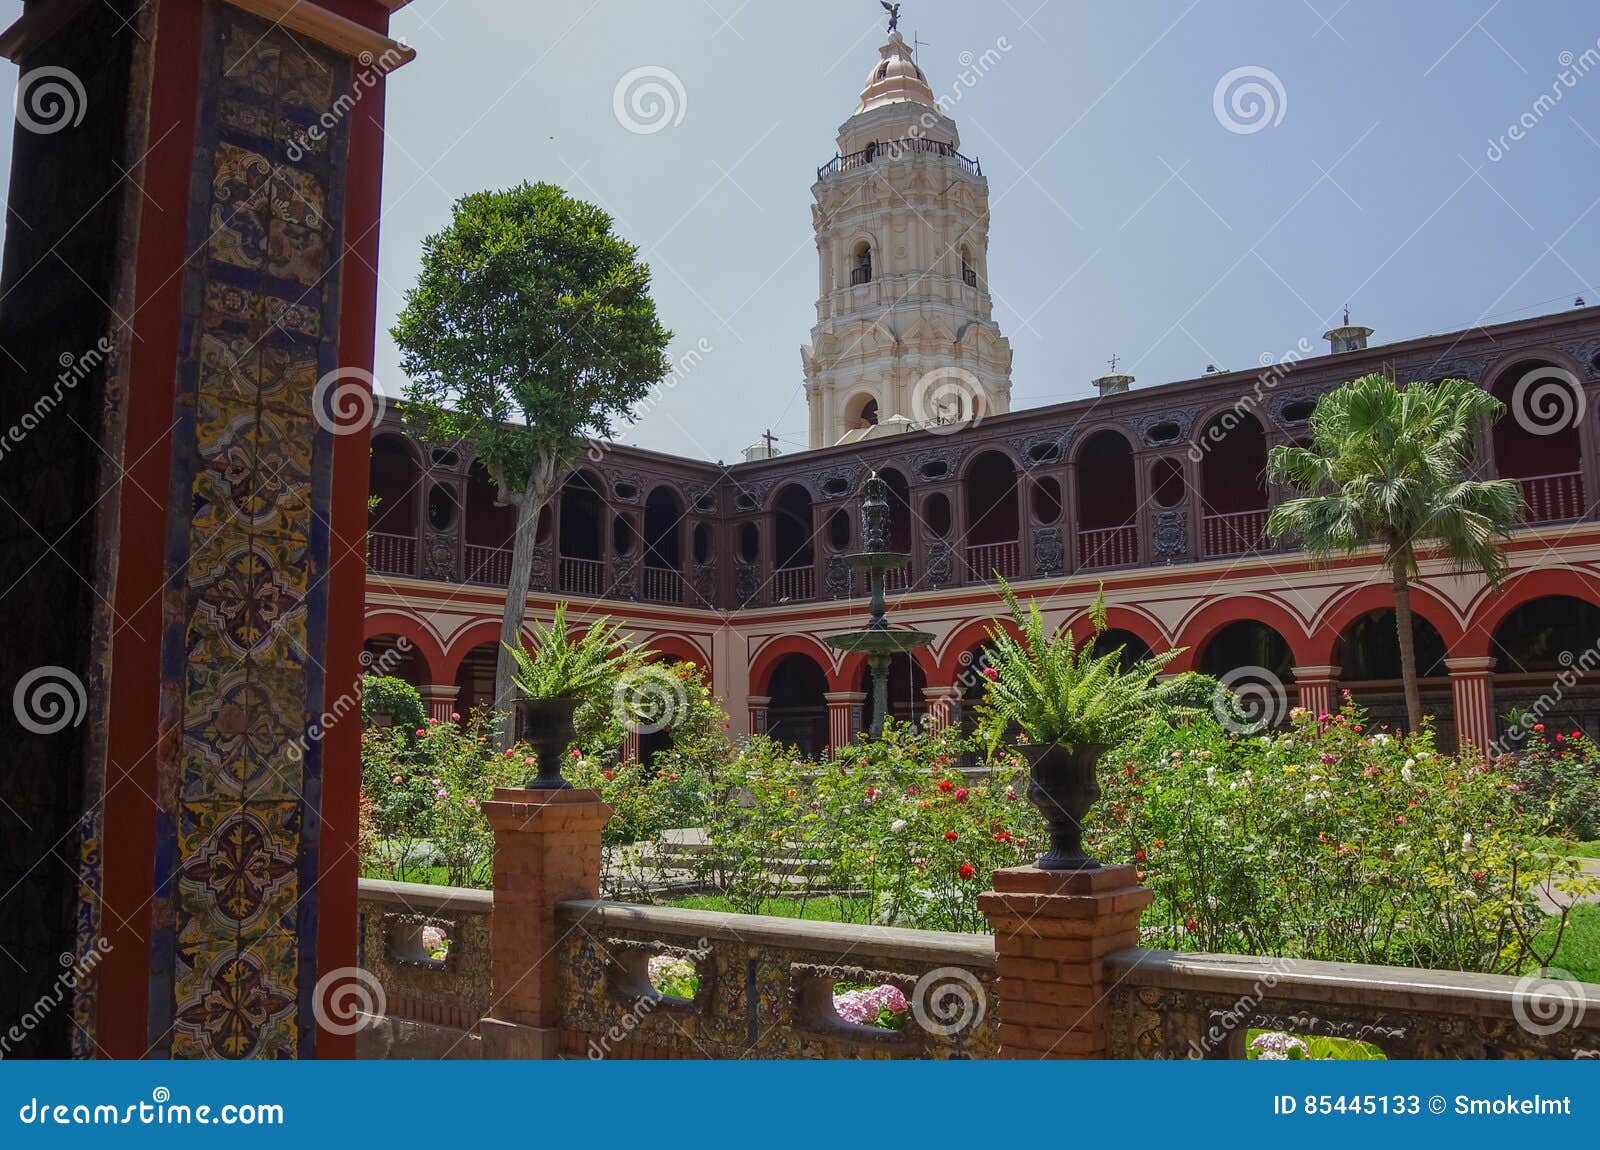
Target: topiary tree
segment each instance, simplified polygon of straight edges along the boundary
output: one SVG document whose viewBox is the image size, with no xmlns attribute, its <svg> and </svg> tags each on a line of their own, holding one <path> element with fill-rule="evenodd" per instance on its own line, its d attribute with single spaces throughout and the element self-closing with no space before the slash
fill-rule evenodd
<svg viewBox="0 0 1600 1150">
<path fill-rule="evenodd" d="M 425 725 L 426 713 L 419 692 L 405 680 L 396 677 L 367 675 L 362 678 L 362 721 L 364 727 L 374 725 L 380 717 L 389 717 L 395 726 L 406 731 L 411 731 Z"/>
<path fill-rule="evenodd" d="M 613 233 L 609 215 L 547 183 L 523 184 L 508 190 L 473 193 L 456 201 L 449 226 L 424 240 L 421 271 L 392 330 L 410 380 L 404 394 L 408 424 L 423 441 L 468 444 L 495 484 L 499 501 L 516 509 L 516 524 L 495 681 L 495 709 L 509 712 L 514 701 L 513 656 L 526 605 L 538 515 L 556 489 L 558 479 L 590 436 L 599 438 L 666 374 L 669 332 L 660 325 L 649 291 L 650 270 L 637 259 L 637 248 Z M 508 747 L 513 734 L 507 723 L 499 736 Z"/>
</svg>

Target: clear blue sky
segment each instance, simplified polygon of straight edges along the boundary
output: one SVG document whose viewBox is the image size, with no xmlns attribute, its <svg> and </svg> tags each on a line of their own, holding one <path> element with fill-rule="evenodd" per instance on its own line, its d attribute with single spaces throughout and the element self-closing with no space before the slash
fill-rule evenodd
<svg viewBox="0 0 1600 1150">
<path fill-rule="evenodd" d="M 1600 10 L 1584 2 L 1289 0 L 1110 3 L 905 0 L 901 29 L 926 41 L 920 60 L 936 92 L 950 92 L 966 58 L 995 48 L 1000 59 L 952 107 L 967 154 L 980 157 L 993 200 L 989 275 L 999 322 L 1014 346 L 1014 401 L 1020 407 L 1084 396 L 1113 352 L 1144 386 L 1198 374 L 1208 362 L 1241 369 L 1319 338 L 1347 302 L 1380 342 L 1559 309 L 1580 294 L 1600 303 L 1600 65 L 1578 76 L 1600 35 Z M 806 423 L 799 352 L 813 322 L 816 275 L 808 190 L 877 55 L 884 21 L 876 0 L 598 0 L 415 0 L 393 23 L 419 56 L 390 81 L 379 314 L 387 325 L 414 273 L 422 236 L 442 225 L 457 194 L 528 179 L 553 181 L 608 208 L 654 267 L 656 301 L 680 352 L 704 339 L 714 350 L 622 440 L 652 448 L 731 460 L 768 425 L 791 446 L 804 445 Z M 681 120 L 648 135 L 628 132 L 613 113 L 613 92 L 624 73 L 647 65 L 671 70 L 684 90 Z M 1268 69 L 1283 85 L 1282 119 L 1247 134 L 1227 130 L 1213 111 L 1217 81 L 1236 68 Z M 394 347 L 381 332 L 377 375 L 391 393 L 403 384 Z M 1485 151 L 1526 112 L 1538 122 L 1496 162 Z M 1555 85 L 1563 98 L 1541 113 L 1534 102 Z M 1562 53 L 1571 53 L 1573 85 L 1561 85 Z"/>
</svg>

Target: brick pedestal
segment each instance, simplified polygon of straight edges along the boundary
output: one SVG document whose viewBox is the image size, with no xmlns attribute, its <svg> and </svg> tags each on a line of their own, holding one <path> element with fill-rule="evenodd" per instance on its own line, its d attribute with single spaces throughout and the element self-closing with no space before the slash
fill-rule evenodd
<svg viewBox="0 0 1600 1150">
<path fill-rule="evenodd" d="M 563 901 L 598 897 L 601 877 L 601 830 L 613 812 L 593 790 L 547 791 L 501 788 L 481 807 L 494 832 L 494 911 L 491 923 L 491 1008 L 480 1024 L 486 1058 L 554 1058 L 557 1050 L 559 968 L 555 960 L 557 905 Z"/>
<path fill-rule="evenodd" d="M 1050 872 L 1027 866 L 994 871 L 992 890 L 979 896 L 978 904 L 995 933 L 998 984 L 1001 1057 L 1088 1059 L 1105 1057 L 1108 1049 L 1108 998 L 1111 987 L 1104 973 L 1104 956 L 1137 945 L 1139 916 L 1155 897 L 1152 891 L 1137 885 L 1133 866 L 1111 866 L 1088 872 Z"/>
</svg>

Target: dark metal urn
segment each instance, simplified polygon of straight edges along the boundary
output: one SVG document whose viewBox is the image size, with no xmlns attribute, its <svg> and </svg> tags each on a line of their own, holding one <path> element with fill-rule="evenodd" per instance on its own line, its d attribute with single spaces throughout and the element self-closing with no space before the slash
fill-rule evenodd
<svg viewBox="0 0 1600 1150">
<path fill-rule="evenodd" d="M 517 732 L 520 739 L 531 745 L 537 757 L 537 775 L 524 784 L 524 788 L 550 790 L 571 789 L 571 784 L 561 776 L 562 756 L 575 739 L 574 715 L 582 700 L 574 697 L 524 698 L 517 702 Z"/>
<path fill-rule="evenodd" d="M 1050 836 L 1050 850 L 1037 861 L 1037 868 L 1054 871 L 1096 870 L 1101 864 L 1083 851 L 1083 818 L 1101 795 L 1098 779 L 1098 761 L 1108 748 L 1100 743 L 1076 748 L 1050 742 L 1046 744 L 1018 744 L 1016 749 L 1031 765 L 1026 797 L 1042 814 Z"/>
</svg>

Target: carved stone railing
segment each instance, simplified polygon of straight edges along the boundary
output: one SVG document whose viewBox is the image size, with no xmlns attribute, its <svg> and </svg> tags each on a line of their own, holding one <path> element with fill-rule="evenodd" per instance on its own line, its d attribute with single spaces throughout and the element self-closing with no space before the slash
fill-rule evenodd
<svg viewBox="0 0 1600 1150">
<path fill-rule="evenodd" d="M 357 1032 L 360 1058 L 476 1058 L 479 1052 L 477 1024 L 490 1007 L 490 922 L 494 897 L 487 891 L 361 878 L 358 891 L 359 965 L 382 989 L 381 999 L 372 1003 L 383 1017 Z M 423 947 L 423 929 L 431 927 L 441 931 L 448 944 L 443 959 L 431 959 Z"/>
<path fill-rule="evenodd" d="M 1575 984 L 1554 984 L 1553 1017 L 1532 1000 L 1533 985 L 1513 977 L 1410 968 L 1135 949 L 1107 956 L 1107 974 L 1114 986 L 1110 996 L 1110 1057 L 1131 1059 L 1244 1058 L 1247 1032 L 1255 1028 L 1359 1040 L 1374 1044 L 1390 1059 L 1600 1058 L 1600 1012 L 1576 1010 L 1560 1025 L 1561 995 Z"/>
<path fill-rule="evenodd" d="M 568 1057 L 677 1058 L 991 1058 L 997 1054 L 993 942 L 989 936 L 866 926 L 642 906 L 587 900 L 562 903 L 558 910 L 561 1050 Z M 843 1022 L 832 1006 L 835 981 L 896 985 L 934 1025 L 924 1027 L 914 1016 L 897 1032 Z M 648 961 L 657 955 L 688 959 L 696 964 L 700 986 L 693 1000 L 657 994 L 647 978 Z M 948 1014 L 935 1016 L 942 991 Z M 963 1011 L 961 991 L 972 1007 Z M 965 1023 L 946 1032 L 948 1023 Z"/>
</svg>

